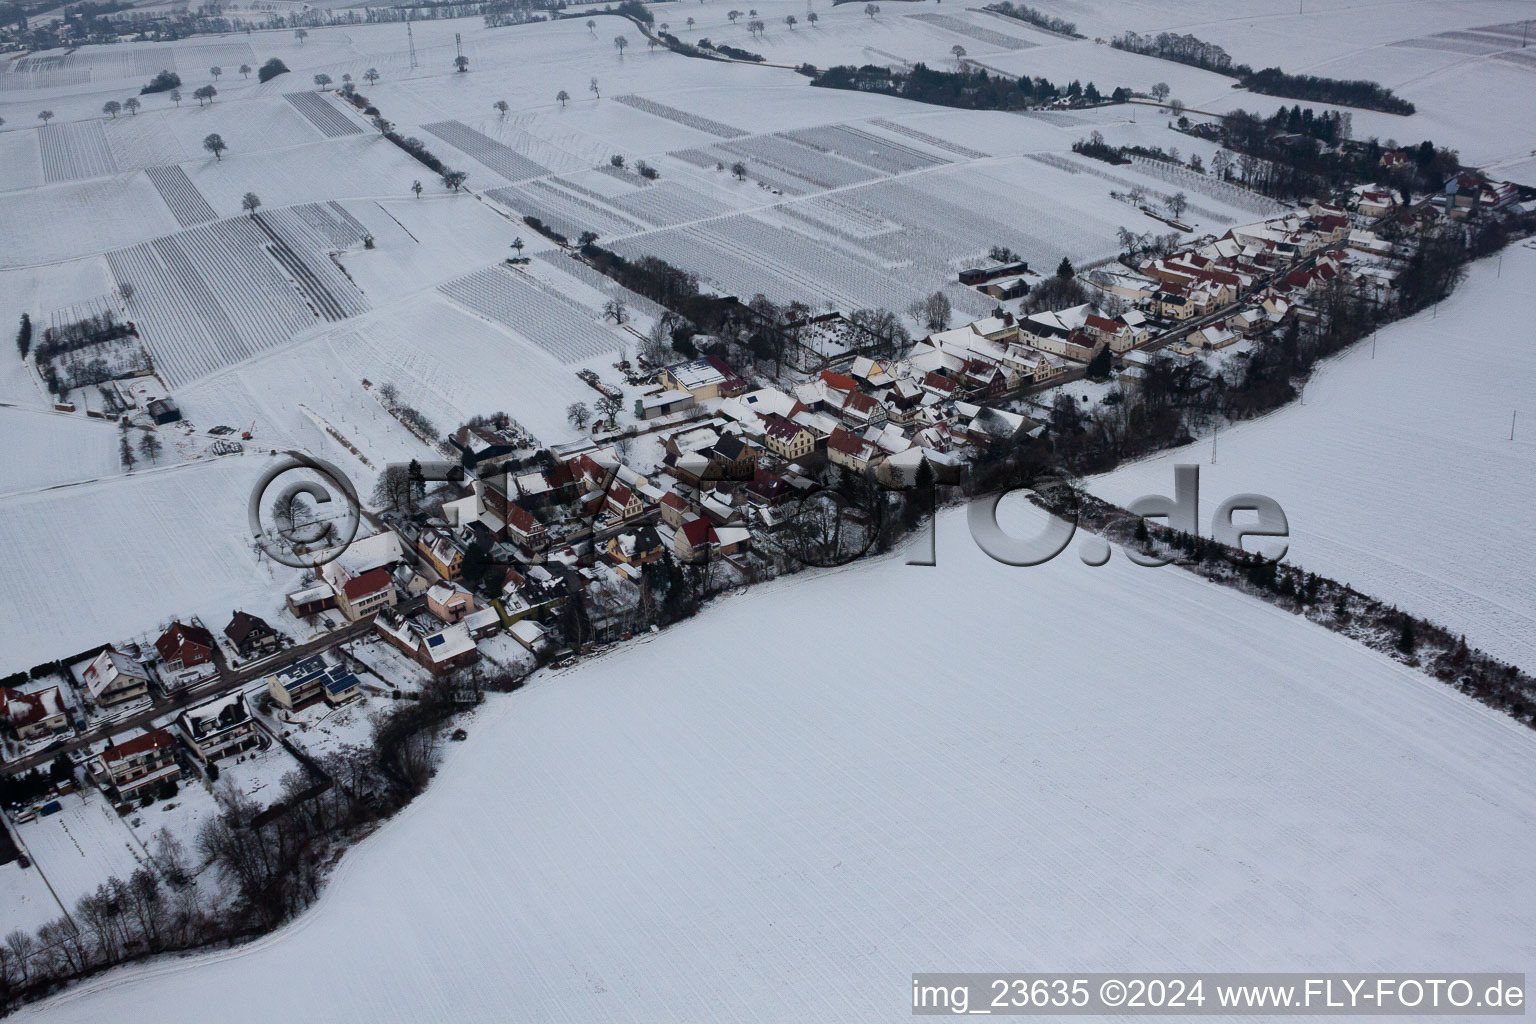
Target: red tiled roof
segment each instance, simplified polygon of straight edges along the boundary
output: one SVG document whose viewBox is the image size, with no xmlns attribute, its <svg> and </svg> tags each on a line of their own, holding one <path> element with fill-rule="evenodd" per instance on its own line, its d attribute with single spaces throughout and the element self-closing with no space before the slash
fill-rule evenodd
<svg viewBox="0 0 1536 1024">
<path fill-rule="evenodd" d="M 715 532 L 709 520 L 702 518 L 683 523 L 681 530 L 690 547 L 696 547 L 716 540 Z"/>
<path fill-rule="evenodd" d="M 537 528 L 539 523 L 529 512 L 516 503 L 508 503 L 507 525 L 525 535 L 529 534 Z"/>
<path fill-rule="evenodd" d="M 214 645 L 213 637 L 206 629 L 176 621 L 156 642 L 156 648 L 162 659 L 169 661 L 181 652 L 182 648 L 189 643 L 211 651 Z"/>
<path fill-rule="evenodd" d="M 108 762 L 115 761 L 149 751 L 167 748 L 174 745 L 174 739 L 165 729 L 157 729 L 121 744 L 115 745 L 104 750 L 102 756 Z"/>
<path fill-rule="evenodd" d="M 344 595 L 351 601 L 374 594 L 392 586 L 392 580 L 387 570 L 381 567 L 371 570 L 346 581 L 343 586 Z"/>
<path fill-rule="evenodd" d="M 862 440 L 850 432 L 839 427 L 834 429 L 828 440 L 828 449 L 838 451 L 848 455 L 858 456 L 863 452 L 864 444 Z"/>
<path fill-rule="evenodd" d="M 854 378 L 836 372 L 827 370 L 821 372 L 820 377 L 827 386 L 842 391 L 853 392 L 858 391 L 858 384 Z"/>
</svg>

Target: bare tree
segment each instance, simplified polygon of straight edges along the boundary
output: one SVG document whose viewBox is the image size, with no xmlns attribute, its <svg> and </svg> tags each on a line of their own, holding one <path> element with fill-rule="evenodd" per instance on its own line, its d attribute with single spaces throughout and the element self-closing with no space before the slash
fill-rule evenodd
<svg viewBox="0 0 1536 1024">
<path fill-rule="evenodd" d="M 570 98 L 568 92 L 562 89 L 557 92 L 556 99 L 563 109 Z"/>
<path fill-rule="evenodd" d="M 320 87 L 322 91 L 326 91 L 332 82 L 331 78 L 328 74 L 322 73 L 318 73 L 313 76 L 313 80 L 316 85 Z"/>
<path fill-rule="evenodd" d="M 209 68 L 210 73 L 216 81 L 222 76 L 223 70 L 221 66 L 216 65 Z"/>
<path fill-rule="evenodd" d="M 1175 193 L 1166 200 L 1166 205 L 1170 213 L 1175 220 L 1179 219 L 1188 206 L 1188 199 L 1185 193 L 1181 192 Z"/>
<path fill-rule="evenodd" d="M 221 162 L 222 156 L 222 152 L 227 150 L 227 145 L 218 133 L 210 133 L 203 141 L 203 148 L 216 156 L 216 160 Z"/>
<path fill-rule="evenodd" d="M 122 108 L 121 104 L 117 101 L 113 100 L 105 103 L 102 108 L 103 113 L 114 119 Z"/>
<path fill-rule="evenodd" d="M 591 410 L 583 403 L 578 402 L 570 404 L 566 411 L 568 420 L 572 426 L 579 430 L 583 430 L 590 421 L 591 417 Z"/>
<path fill-rule="evenodd" d="M 309 34 L 307 30 L 303 28 L 299 28 L 294 32 L 294 37 L 301 46 Z"/>
<path fill-rule="evenodd" d="M 364 79 L 372 85 L 379 80 L 380 74 L 376 68 L 370 67 L 363 74 Z"/>
<path fill-rule="evenodd" d="M 497 111 L 501 119 L 504 119 L 510 108 L 508 102 L 504 99 L 499 99 L 493 104 L 493 108 Z"/>
<path fill-rule="evenodd" d="M 243 78 L 247 78 L 251 70 L 252 70 L 249 64 L 242 63 L 238 69 Z"/>
<path fill-rule="evenodd" d="M 957 70 L 963 70 L 964 66 L 964 59 L 967 53 L 966 49 L 962 45 L 956 44 L 951 47 L 950 51 L 955 61 Z"/>
<path fill-rule="evenodd" d="M 135 115 L 142 105 L 140 101 L 135 97 L 129 97 L 123 103 L 123 108 L 128 111 L 131 115 Z"/>
<path fill-rule="evenodd" d="M 629 44 L 628 38 L 623 35 L 619 35 L 614 38 L 613 43 L 622 59 L 624 51 Z"/>
<path fill-rule="evenodd" d="M 42 121 L 45 126 L 55 116 L 53 111 L 45 109 L 38 113 L 37 117 Z"/>
<path fill-rule="evenodd" d="M 1152 86 L 1150 93 L 1155 100 L 1160 104 L 1166 99 L 1171 91 L 1169 85 L 1165 82 L 1158 82 Z"/>
</svg>

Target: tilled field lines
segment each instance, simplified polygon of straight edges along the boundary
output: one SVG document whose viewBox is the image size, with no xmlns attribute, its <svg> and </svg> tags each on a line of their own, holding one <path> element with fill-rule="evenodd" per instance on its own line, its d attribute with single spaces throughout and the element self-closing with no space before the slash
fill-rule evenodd
<svg viewBox="0 0 1536 1024">
<path fill-rule="evenodd" d="M 564 363 L 576 363 L 617 351 L 621 346 L 621 338 L 596 320 L 597 312 L 535 284 L 515 272 L 494 265 L 442 285 L 440 289 L 446 296 L 472 312 L 504 326 L 515 335 L 536 345 Z"/>
<path fill-rule="evenodd" d="M 456 120 L 422 124 L 422 128 L 463 152 L 507 180 L 515 182 L 550 174 L 548 168 Z"/>
<path fill-rule="evenodd" d="M 189 227 L 216 219 L 216 213 L 180 166 L 146 167 L 146 174 L 182 227 Z"/>
<path fill-rule="evenodd" d="M 94 121 L 57 123 L 46 126 L 38 132 L 45 180 L 50 183 L 104 176 L 116 173 L 118 169 L 101 122 Z"/>
<path fill-rule="evenodd" d="M 329 138 L 363 133 L 363 129 L 319 94 L 311 92 L 284 93 L 284 98 L 319 131 Z"/>
</svg>

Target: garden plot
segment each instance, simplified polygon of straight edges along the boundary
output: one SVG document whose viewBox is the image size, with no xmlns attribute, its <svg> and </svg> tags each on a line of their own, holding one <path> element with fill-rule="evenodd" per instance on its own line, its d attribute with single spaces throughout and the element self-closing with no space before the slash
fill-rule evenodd
<svg viewBox="0 0 1536 1024">
<path fill-rule="evenodd" d="M 58 813 L 13 826 L 38 871 L 44 876 L 62 904 L 72 913 L 79 898 L 93 892 L 113 874 L 125 881 L 140 867 L 149 865 L 149 856 L 143 845 L 100 793 L 93 789 L 84 789 L 60 798 L 62 808 Z"/>
<path fill-rule="evenodd" d="M 328 101 L 320 93 L 305 91 L 284 94 L 284 98 L 308 121 L 327 138 L 331 138 L 362 133 L 362 128 Z"/>
<path fill-rule="evenodd" d="M 357 322 L 356 329 L 336 335 L 336 350 L 358 379 L 396 383 L 403 399 L 446 429 L 475 415 L 505 410 L 537 436 L 548 439 L 563 439 L 572 433 L 564 411 L 572 402 L 591 402 L 595 393 L 574 375 L 574 367 L 562 364 L 541 348 L 438 296 L 428 295 L 386 315 L 374 314 Z M 603 361 L 594 361 L 595 368 L 605 369 Z"/>
<path fill-rule="evenodd" d="M 440 290 L 448 297 L 472 312 L 500 324 L 516 336 L 524 338 L 564 363 L 576 363 L 621 351 L 624 342 L 615 332 L 598 322 L 598 312 L 543 287 L 517 272 L 495 265 L 443 285 Z"/>
<path fill-rule="evenodd" d="M 987 46 L 1010 50 L 1020 50 L 1036 47 L 1036 43 L 990 28 L 975 24 L 962 18 L 944 14 L 930 13 L 906 15 L 911 20 L 919 21 L 968 38 Z"/>
<path fill-rule="evenodd" d="M 144 174 L 133 173 L 81 182 L 71 182 L 0 194 L 0 240 L 0 267 L 30 267 L 92 255 L 178 230 L 176 221 Z"/>
<path fill-rule="evenodd" d="M 749 133 L 728 124 L 682 110 L 633 94 L 627 94 L 616 97 L 616 101 L 648 113 L 724 139 L 732 139 L 746 137 Z"/>
<path fill-rule="evenodd" d="M 361 494 L 369 492 L 378 473 L 389 462 L 428 457 L 429 449 L 383 408 L 375 394 L 362 386 L 364 378 L 381 384 L 377 365 L 359 356 L 364 350 L 350 323 L 345 328 L 265 354 L 201 380 L 176 393 L 184 417 L 195 423 L 257 424 L 262 447 L 309 451 L 329 460 L 351 475 Z M 391 379 L 409 393 L 412 383 L 391 371 Z M 367 331 L 366 325 L 356 321 L 356 330 Z"/>
<path fill-rule="evenodd" d="M 952 162 L 944 158 L 931 155 L 849 125 L 831 125 L 781 133 L 795 142 L 857 162 L 891 175 L 911 172 Z"/>
<path fill-rule="evenodd" d="M 115 426 L 105 421 L 35 409 L 4 407 L 0 409 L 0 436 L 5 439 L 6 462 L 4 474 L 0 479 L 0 492 L 7 494 L 50 487 L 72 482 L 116 475 L 121 472 L 118 456 L 118 432 Z"/>
<path fill-rule="evenodd" d="M 44 179 L 40 149 L 38 141 L 39 132 L 27 132 L 13 131 L 0 133 L 0 192 L 34 187 L 42 183 Z"/>
<path fill-rule="evenodd" d="M 522 155 L 515 150 L 457 121 L 445 121 L 436 123 L 422 124 L 422 128 L 458 149 L 507 180 L 515 182 L 550 174 L 548 168 Z"/>
<path fill-rule="evenodd" d="M 658 184 L 623 195 L 610 198 L 608 202 L 616 208 L 658 227 L 705 219 L 727 213 L 730 208 L 725 204 L 689 186 L 673 181 L 664 181 Z"/>
<path fill-rule="evenodd" d="M 253 218 L 234 218 L 194 228 L 107 255 L 116 280 L 134 285 L 129 305 L 162 378 L 173 387 L 247 358 L 325 320 L 338 320 L 366 309 L 366 300 L 329 261 L 298 250 L 276 230 Z"/>
<path fill-rule="evenodd" d="M 145 171 L 151 182 L 162 197 L 181 226 L 188 227 L 216 219 L 216 213 L 180 167 L 175 165 L 163 167 L 147 167 Z"/>
<path fill-rule="evenodd" d="M 93 121 L 48 124 L 38 132 L 44 178 L 50 183 L 99 177 L 116 173 L 118 169 L 101 122 Z"/>
</svg>

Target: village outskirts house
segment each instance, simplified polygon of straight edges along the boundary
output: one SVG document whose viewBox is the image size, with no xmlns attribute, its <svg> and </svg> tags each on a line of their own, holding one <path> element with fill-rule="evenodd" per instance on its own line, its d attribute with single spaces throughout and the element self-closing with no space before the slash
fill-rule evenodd
<svg viewBox="0 0 1536 1024">
<path fill-rule="evenodd" d="M 261 738 L 243 693 L 238 691 L 219 696 L 182 710 L 176 718 L 176 726 L 185 744 L 196 758 L 206 764 L 261 746 Z"/>
<path fill-rule="evenodd" d="M 464 552 L 456 545 L 451 531 L 443 528 L 430 528 L 422 531 L 416 542 L 417 551 L 431 566 L 438 576 L 445 580 L 456 581 L 461 575 Z"/>
<path fill-rule="evenodd" d="M 90 772 L 98 787 L 121 802 L 133 799 L 151 787 L 174 781 L 181 773 L 176 754 L 176 740 L 166 729 L 155 729 L 121 743 L 110 741 L 107 747 L 90 762 Z"/>
<path fill-rule="evenodd" d="M 219 669 L 214 662 L 215 640 L 210 632 L 202 626 L 175 621 L 156 641 L 155 647 L 160 659 L 158 671 L 162 685 L 167 689 L 176 689 L 215 675 Z"/>
<path fill-rule="evenodd" d="M 335 706 L 361 695 L 360 685 L 355 675 L 341 665 L 328 665 L 320 655 L 310 655 L 277 670 L 266 677 L 268 692 L 275 704 L 289 711 L 299 710 L 323 701 Z"/>
<path fill-rule="evenodd" d="M 697 400 L 732 397 L 744 392 L 746 384 L 723 360 L 716 356 L 706 356 L 694 360 L 665 367 L 658 374 L 658 378 L 663 385 L 670 390 L 687 392 Z"/>
<path fill-rule="evenodd" d="M 224 629 L 224 633 L 234 646 L 241 658 L 252 659 L 276 653 L 281 647 L 281 635 L 263 619 L 243 611 L 233 611 L 231 621 Z"/>
<path fill-rule="evenodd" d="M 336 607 L 351 621 L 357 621 L 384 608 L 393 606 L 397 599 L 394 581 L 388 570 L 381 567 L 369 570 L 357 576 L 345 579 L 335 591 Z"/>
<path fill-rule="evenodd" d="M 100 707 L 111 707 L 147 696 L 149 687 L 149 674 L 144 665 L 111 647 L 101 652 L 82 672 L 82 679 L 92 700 Z"/>
<path fill-rule="evenodd" d="M 0 687 L 0 719 L 8 723 L 20 741 L 30 741 L 68 731 L 70 727 L 69 715 L 58 685 L 28 693 Z"/>
</svg>

